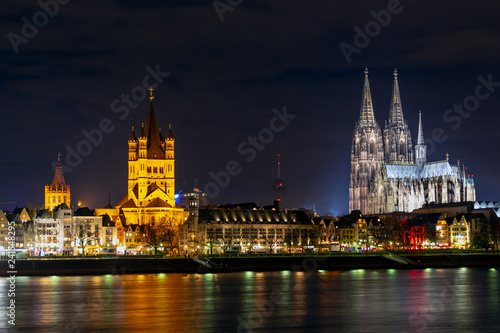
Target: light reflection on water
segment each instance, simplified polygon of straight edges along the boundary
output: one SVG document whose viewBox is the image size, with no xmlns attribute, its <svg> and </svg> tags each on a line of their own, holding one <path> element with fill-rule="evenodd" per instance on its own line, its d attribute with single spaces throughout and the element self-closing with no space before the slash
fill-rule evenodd
<svg viewBox="0 0 500 333">
<path fill-rule="evenodd" d="M 285 271 L 279 272 L 250 272 L 219 274 L 157 274 L 78 276 L 16 277 L 16 331 L 57 332 L 135 332 L 139 331 L 184 332 L 282 332 L 500 332 L 500 275 L 499 268 L 485 269 L 460 268 L 456 269 L 395 270 L 377 270 L 325 271 L 310 273 Z M 6 319 L 8 297 L 0 297 L 0 312 L 3 319 L 0 323 L 1 332 L 10 327 Z M 8 289 L 8 281 L 2 278 L 0 285 L 5 294 Z"/>
</svg>

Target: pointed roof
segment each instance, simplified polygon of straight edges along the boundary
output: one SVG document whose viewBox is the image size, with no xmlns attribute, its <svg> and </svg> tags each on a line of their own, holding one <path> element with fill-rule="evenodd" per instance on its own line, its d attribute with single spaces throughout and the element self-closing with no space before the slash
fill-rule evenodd
<svg viewBox="0 0 500 333">
<path fill-rule="evenodd" d="M 137 141 L 137 139 L 134 132 L 134 128 L 132 125 L 132 130 L 129 138 L 129 142 L 132 141 Z"/>
<path fill-rule="evenodd" d="M 365 77 L 363 94 L 360 113 L 359 124 L 362 127 L 371 127 L 375 125 L 375 120 L 373 108 L 369 82 L 368 75 L 368 70 L 369 69 L 365 68 Z"/>
<path fill-rule="evenodd" d="M 137 207 L 133 199 L 129 199 L 126 203 L 121 206 L 121 208 L 137 208 Z"/>
<path fill-rule="evenodd" d="M 403 126 L 405 125 L 404 121 L 400 94 L 398 80 L 397 78 L 398 74 L 396 68 L 393 73 L 394 77 L 393 91 L 392 93 L 390 110 L 389 119 L 389 124 L 393 124 L 397 126 Z"/>
<path fill-rule="evenodd" d="M 418 139 L 417 144 L 420 145 L 424 145 L 424 141 L 423 130 L 421 119 L 421 111 L 419 111 L 419 122 L 418 135 Z"/>
<path fill-rule="evenodd" d="M 169 129 L 167 135 L 167 140 L 174 140 L 174 138 L 173 133 L 171 129 L 171 125 L 169 123 Z"/>
<path fill-rule="evenodd" d="M 104 208 L 108 209 L 112 209 L 113 208 L 110 202 L 110 187 L 108 190 L 108 202 L 106 206 Z"/>
<path fill-rule="evenodd" d="M 146 132 L 147 139 L 147 158 L 165 159 L 165 155 L 163 150 L 161 146 L 161 141 L 159 132 L 155 117 L 152 99 L 150 102 L 146 124 L 145 128 Z"/>
<path fill-rule="evenodd" d="M 147 138 L 147 137 L 144 127 L 144 123 L 142 123 L 142 126 L 141 131 L 139 135 L 139 138 Z"/>
<path fill-rule="evenodd" d="M 54 177 L 52 182 L 49 186 L 51 191 L 62 190 L 67 190 L 67 186 L 65 182 L 63 174 L 62 167 L 60 163 L 60 153 L 58 156 L 58 163 L 56 166 Z"/>
<path fill-rule="evenodd" d="M 161 142 L 165 141 L 164 140 L 164 139 L 161 132 L 161 127 L 159 130 L 160 143 Z"/>
<path fill-rule="evenodd" d="M 154 199 L 145 207 L 166 207 L 171 208 L 172 206 L 160 198 L 158 197 Z"/>
</svg>

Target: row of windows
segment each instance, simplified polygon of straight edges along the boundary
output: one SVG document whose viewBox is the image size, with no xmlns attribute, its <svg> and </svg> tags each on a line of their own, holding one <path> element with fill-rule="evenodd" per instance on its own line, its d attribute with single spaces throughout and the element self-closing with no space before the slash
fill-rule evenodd
<svg viewBox="0 0 500 333">
<path fill-rule="evenodd" d="M 155 166 L 151 167 L 152 166 L 147 166 L 146 169 L 147 173 L 160 173 L 160 174 L 164 173 L 164 167 L 159 167 Z M 135 172 L 135 166 L 131 165 L 130 168 L 130 173 L 134 174 Z M 167 171 L 170 172 L 173 170 L 171 163 L 170 165 L 167 165 Z M 144 171 L 144 164 L 141 164 L 140 166 L 140 170 L 143 171 Z"/>
</svg>

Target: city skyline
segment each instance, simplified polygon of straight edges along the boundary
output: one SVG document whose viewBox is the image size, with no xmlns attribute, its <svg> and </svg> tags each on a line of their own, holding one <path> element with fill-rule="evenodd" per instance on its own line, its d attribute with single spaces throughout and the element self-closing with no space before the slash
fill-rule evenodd
<svg viewBox="0 0 500 333">
<path fill-rule="evenodd" d="M 259 205 L 270 205 L 275 197 L 272 185 L 276 175 L 276 155 L 281 155 L 281 175 L 289 187 L 282 193 L 283 207 L 315 207 L 319 214 L 348 214 L 348 197 L 351 141 L 355 122 L 359 117 L 365 65 L 369 68 L 375 118 L 382 126 L 389 112 L 393 71 L 397 67 L 403 111 L 411 132 L 417 133 L 418 113 L 422 109 L 424 136 L 430 139 L 434 130 L 441 129 L 446 139 L 428 153 L 431 161 L 460 158 L 474 176 L 478 200 L 499 200 L 498 156 L 491 149 L 500 143 L 497 133 L 500 75 L 496 61 L 500 31 L 495 15 L 500 5 L 486 2 L 473 6 L 462 0 L 449 9 L 446 4 L 433 4 L 431 12 L 425 2 L 402 1 L 397 7 L 394 1 L 363 2 L 361 6 L 325 3 L 300 7 L 285 3 L 243 2 L 229 10 L 216 9 L 213 2 L 191 1 L 178 6 L 151 1 L 146 5 L 90 2 L 61 4 L 31 38 L 23 36 L 23 27 L 45 9 L 36 4 L 4 8 L 1 78 L 0 100 L 3 107 L 2 155 L 5 159 L 0 177 L 0 202 L 15 201 L 19 207 L 31 202 L 43 204 L 44 185 L 51 182 L 59 151 L 66 181 L 71 186 L 73 207 L 79 202 L 93 208 L 105 207 L 110 187 L 113 206 L 126 191 L 127 167 L 127 141 L 132 126 L 138 131 L 147 114 L 150 86 L 154 88 L 154 104 L 158 124 L 164 136 L 171 124 L 176 140 L 176 191 L 193 189 L 195 178 L 200 189 L 215 181 L 211 175 L 226 170 L 229 162 L 236 161 L 240 168 L 209 202 L 216 203 L 255 201 Z M 82 140 L 90 141 L 94 139 L 89 154 L 68 168 L 68 147 L 76 152 Z M 264 148 L 253 146 L 251 137 L 256 137 Z M 15 45 L 14 34 L 26 40 Z M 472 103 L 467 108 L 457 109 L 454 105 Z M 439 15 L 446 10 L 451 14 L 444 18 Z M 426 16 L 425 26 L 420 18 Z"/>
</svg>

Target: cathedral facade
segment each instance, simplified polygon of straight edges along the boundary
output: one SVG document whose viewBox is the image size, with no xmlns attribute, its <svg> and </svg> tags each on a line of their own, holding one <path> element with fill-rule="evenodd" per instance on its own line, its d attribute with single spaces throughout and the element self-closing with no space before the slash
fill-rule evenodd
<svg viewBox="0 0 500 333">
<path fill-rule="evenodd" d="M 450 164 L 448 154 L 444 161 L 426 162 L 427 155 L 423 132 L 421 113 L 419 113 L 419 123 L 417 144 L 413 148 L 410 130 L 406 118 L 404 120 L 398 81 L 397 71 L 394 71 L 394 81 L 389 116 L 382 130 L 375 118 L 374 113 L 367 70 L 365 68 L 365 77 L 360 116 L 356 123 L 352 141 L 351 156 L 351 168 L 349 194 L 349 210 L 359 210 L 364 214 L 373 214 L 390 213 L 395 211 L 410 212 L 429 203 L 448 203 L 470 201 L 475 201 L 475 191 L 473 179 L 465 174 L 465 169 L 458 160 L 456 165 Z"/>
</svg>

